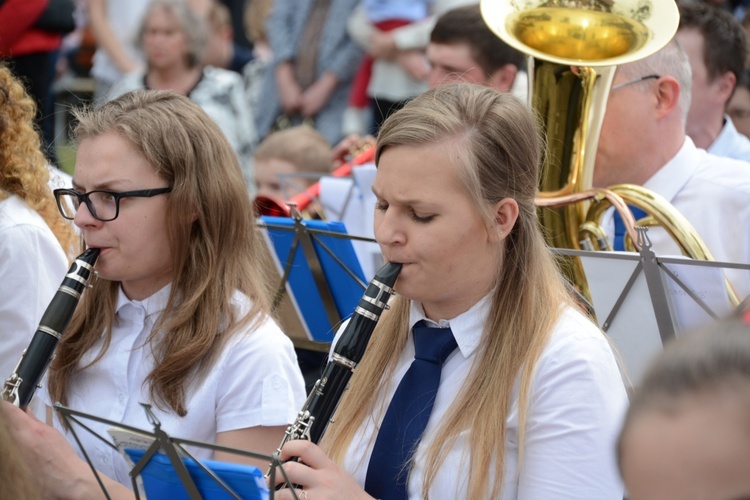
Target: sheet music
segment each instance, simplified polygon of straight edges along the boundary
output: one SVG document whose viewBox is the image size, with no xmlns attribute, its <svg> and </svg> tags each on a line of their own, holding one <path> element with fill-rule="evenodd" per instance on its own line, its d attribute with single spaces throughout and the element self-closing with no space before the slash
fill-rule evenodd
<svg viewBox="0 0 750 500">
<path fill-rule="evenodd" d="M 345 178 L 323 177 L 320 182 L 320 199 L 329 220 L 338 220 L 344 223 L 349 234 L 374 239 L 373 221 L 374 217 L 375 197 L 371 189 L 376 170 L 374 164 L 370 163 L 352 168 L 352 178 Z M 357 241 L 352 242 L 367 282 L 371 280 L 375 273 L 383 264 L 383 259 L 379 247 L 376 243 Z"/>
<path fill-rule="evenodd" d="M 645 276 L 641 271 L 608 329 L 607 334 L 613 342 L 630 382 L 636 386 L 651 359 L 662 349 L 662 342 Z M 599 326 L 603 325 L 639 262 L 639 254 L 620 252 L 596 252 L 600 257 L 581 257 L 588 283 Z M 716 267 L 669 264 L 663 264 L 672 272 L 719 317 L 728 313 L 731 308 L 725 285 L 722 270 Z M 677 335 L 701 327 L 714 320 L 685 290 L 662 270 L 662 281 L 670 306 L 670 315 Z M 632 255 L 632 260 L 600 258 L 608 255 Z"/>
</svg>

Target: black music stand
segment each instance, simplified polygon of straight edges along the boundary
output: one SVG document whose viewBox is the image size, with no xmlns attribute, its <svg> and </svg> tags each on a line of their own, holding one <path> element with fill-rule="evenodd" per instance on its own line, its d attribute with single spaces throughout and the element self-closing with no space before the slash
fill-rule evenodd
<svg viewBox="0 0 750 500">
<path fill-rule="evenodd" d="M 317 227 L 328 223 L 304 220 L 292 203 L 291 218 L 260 217 L 258 224 L 264 231 L 267 244 L 280 276 L 273 304 L 284 330 L 292 339 L 296 347 L 317 350 L 327 350 L 338 325 L 351 314 L 367 284 L 353 248 L 350 241 L 369 241 L 373 240 Z"/>
<path fill-rule="evenodd" d="M 276 469 L 280 470 L 286 485 L 291 491 L 295 499 L 299 500 L 295 491 L 277 454 L 268 455 L 255 452 L 169 436 L 161 427 L 161 423 L 151 410 L 151 404 L 141 403 L 153 430 L 148 431 L 69 408 L 58 403 L 52 406 L 60 415 L 68 427 L 89 466 L 92 470 L 103 493 L 107 499 L 112 499 L 100 476 L 78 436 L 74 424 L 79 426 L 106 444 L 119 452 L 118 447 L 85 424 L 81 419 L 107 424 L 116 429 L 125 430 L 154 440 L 130 472 L 134 495 L 137 500 L 141 498 L 138 483 L 138 479 L 151 458 L 161 450 L 167 457 L 181 483 L 191 500 L 202 500 L 202 496 L 182 459 L 189 458 L 225 492 L 232 497 L 238 500 L 242 498 L 213 471 L 190 453 L 183 445 L 187 445 L 264 460 L 269 463 L 269 484 L 276 484 Z M 269 487 L 269 499 L 274 500 L 274 489 Z"/>
</svg>

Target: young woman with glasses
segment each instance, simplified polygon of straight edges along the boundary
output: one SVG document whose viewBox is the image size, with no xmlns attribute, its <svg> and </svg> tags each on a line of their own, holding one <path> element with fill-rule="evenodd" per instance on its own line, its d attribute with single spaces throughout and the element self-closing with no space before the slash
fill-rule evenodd
<svg viewBox="0 0 750 500">
<path fill-rule="evenodd" d="M 270 318 L 266 285 L 251 204 L 235 153 L 216 124 L 191 100 L 172 91 L 140 91 L 127 94 L 96 110 L 78 113 L 76 165 L 72 190 L 56 190 L 59 211 L 78 225 L 87 246 L 102 249 L 95 267 L 98 277 L 79 305 L 47 375 L 48 404 L 58 401 L 74 409 L 147 430 L 154 430 L 140 402 L 149 402 L 164 431 L 173 436 L 271 454 L 304 401 L 304 387 L 291 342 Z M 93 473 L 73 453 L 75 439 L 56 417 L 53 423 L 73 445 L 69 448 L 60 435 L 6 408 L 17 436 L 44 435 L 46 459 L 42 461 L 41 487 L 51 498 L 63 492 L 69 498 L 91 498 L 100 495 Z M 79 428 L 77 434 L 96 468 L 105 475 L 107 489 L 117 497 L 118 488 L 131 498 L 133 494 L 116 482 L 130 486 L 129 467 L 119 453 Z M 36 446 L 19 438 L 23 453 L 32 464 L 41 460 L 32 454 Z M 216 451 L 212 458 L 236 462 L 238 456 Z M 197 458 L 211 458 L 210 450 L 190 449 Z M 89 422 L 92 429 L 106 436 L 107 425 Z"/>
</svg>

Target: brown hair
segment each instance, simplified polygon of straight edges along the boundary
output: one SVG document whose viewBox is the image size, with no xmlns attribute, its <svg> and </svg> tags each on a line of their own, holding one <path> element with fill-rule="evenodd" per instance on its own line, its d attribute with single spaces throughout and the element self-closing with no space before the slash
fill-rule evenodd
<svg viewBox="0 0 750 500">
<path fill-rule="evenodd" d="M 70 224 L 60 216 L 52 193 L 48 185 L 49 177 L 46 159 L 41 151 L 39 135 L 34 128 L 35 104 L 19 81 L 15 78 L 8 67 L 0 64 L 0 200 L 11 194 L 19 197 L 41 216 L 69 257 L 74 257 L 80 249 L 80 241 Z"/>
<path fill-rule="evenodd" d="M 737 81 L 741 80 L 747 54 L 747 35 L 740 22 L 730 13 L 720 8 L 699 2 L 700 3 L 679 4 L 680 16 L 679 29 L 694 28 L 700 32 L 704 41 L 703 61 L 708 72 L 709 80 L 713 81 L 726 72 L 732 72 L 735 76 Z"/>
<path fill-rule="evenodd" d="M 186 414 L 185 391 L 188 383 L 209 369 L 229 337 L 241 328 L 264 319 L 269 311 L 269 286 L 262 260 L 261 240 L 256 232 L 254 213 L 236 156 L 220 129 L 197 104 L 172 91 L 136 91 L 124 95 L 95 110 L 79 112 L 75 135 L 78 142 L 107 133 L 115 133 L 128 141 L 172 188 L 166 210 L 174 279 L 165 312 L 157 322 L 148 340 L 157 361 L 147 380 L 153 400 L 162 408 L 168 407 L 181 416 Z M 87 367 L 78 365 L 82 357 L 104 334 L 102 350 L 92 364 L 98 361 L 109 346 L 119 282 L 96 280 L 92 290 L 85 294 L 58 349 L 49 378 L 49 389 L 53 401 L 66 402 L 67 394 L 77 372 Z M 240 317 L 232 305 L 232 295 L 239 291 L 252 300 L 252 308 Z"/>
<path fill-rule="evenodd" d="M 515 381 L 520 378 L 519 412 L 521 453 L 525 434 L 525 420 L 534 367 L 564 306 L 570 303 L 563 281 L 545 244 L 537 222 L 534 200 L 536 194 L 540 155 L 540 136 L 529 109 L 517 98 L 485 87 L 463 83 L 440 86 L 422 94 L 386 120 L 378 136 L 376 163 L 386 149 L 404 145 L 429 145 L 451 140 L 458 146 L 461 160 L 455 164 L 463 189 L 473 197 L 489 228 L 493 215 L 491 207 L 504 198 L 514 198 L 519 206 L 519 217 L 499 251 L 502 255 L 502 264 L 496 271 L 491 313 L 485 323 L 481 343 L 471 374 L 437 430 L 427 450 L 427 464 L 423 487 L 426 496 L 442 462 L 462 431 L 469 431 L 470 461 L 467 498 L 499 497 L 503 481 L 506 422 L 509 413 Z M 355 373 L 323 443 L 332 458 L 340 462 L 356 430 L 375 409 L 375 398 L 382 380 L 392 374 L 398 354 L 404 347 L 408 337 L 409 300 L 397 296 L 392 307 L 379 323 L 368 348 L 368 354 Z"/>
<path fill-rule="evenodd" d="M 473 58 L 479 64 L 486 75 L 490 75 L 507 64 L 511 64 L 520 69 L 524 67 L 525 55 L 500 39 L 487 25 L 482 17 L 479 3 L 451 9 L 438 18 L 430 36 L 430 42 L 443 45 L 468 44 Z"/>
</svg>

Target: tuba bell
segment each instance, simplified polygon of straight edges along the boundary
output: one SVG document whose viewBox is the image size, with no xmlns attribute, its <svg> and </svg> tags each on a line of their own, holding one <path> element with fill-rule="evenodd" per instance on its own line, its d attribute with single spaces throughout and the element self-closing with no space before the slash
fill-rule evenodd
<svg viewBox="0 0 750 500">
<path fill-rule="evenodd" d="M 480 5 L 483 18 L 490 29 L 506 43 L 527 55 L 530 104 L 538 118 L 546 141 L 537 202 L 540 223 L 549 246 L 577 250 L 609 250 L 609 244 L 600 223 L 603 214 L 611 205 L 621 214 L 627 228 L 626 248 L 636 249 L 633 217 L 626 205 L 636 206 L 650 214 L 637 224 L 664 226 L 686 256 L 696 259 L 712 260 L 711 253 L 686 219 L 666 200 L 645 188 L 633 185 L 619 185 L 604 189 L 593 189 L 593 173 L 599 135 L 616 66 L 645 58 L 661 49 L 674 37 L 679 23 L 679 14 L 675 0 L 481 0 Z M 579 258 L 565 257 L 559 261 L 564 273 L 586 298 L 591 299 L 585 275 Z"/>
</svg>

